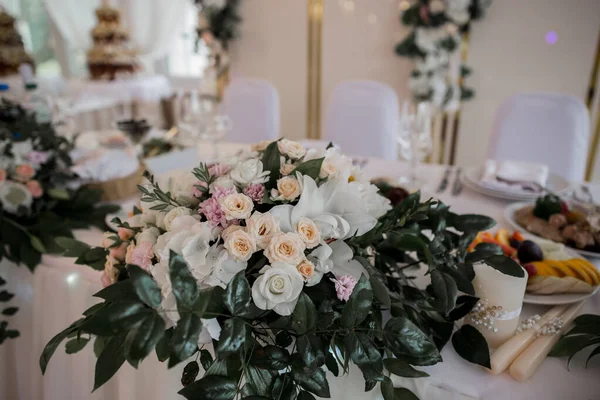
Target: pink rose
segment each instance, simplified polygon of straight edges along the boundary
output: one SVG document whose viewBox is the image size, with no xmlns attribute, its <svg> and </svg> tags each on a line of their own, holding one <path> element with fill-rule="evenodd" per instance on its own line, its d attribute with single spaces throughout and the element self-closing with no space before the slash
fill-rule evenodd
<svg viewBox="0 0 600 400">
<path fill-rule="evenodd" d="M 152 260 L 154 256 L 153 249 L 153 245 L 148 242 L 144 242 L 135 247 L 131 255 L 131 260 L 127 263 L 139 266 L 145 270 L 149 270 L 149 269 L 152 264 Z"/>
<path fill-rule="evenodd" d="M 128 244 L 127 242 L 122 242 L 119 246 L 111 248 L 109 251 L 110 256 L 114 257 L 116 260 L 123 261 L 125 260 Z"/>
<path fill-rule="evenodd" d="M 122 227 L 118 229 L 118 237 L 122 240 L 128 240 L 132 238 L 134 236 L 135 232 L 133 230 L 126 228 Z"/>
<path fill-rule="evenodd" d="M 332 282 L 334 282 L 337 296 L 339 300 L 348 301 L 353 291 L 353 290 L 357 283 L 357 279 L 351 275 L 344 275 L 335 279 L 331 279 Z"/>
<path fill-rule="evenodd" d="M 32 196 L 32 197 L 37 198 L 41 197 L 43 194 L 43 189 L 40 184 L 37 180 L 31 180 L 26 183 L 26 185 L 30 192 Z"/>
<path fill-rule="evenodd" d="M 15 171 L 18 179 L 21 181 L 26 182 L 33 178 L 35 174 L 35 170 L 33 168 L 30 164 L 22 164 L 17 167 Z"/>
<path fill-rule="evenodd" d="M 0 182 L 2 182 L 6 180 L 7 174 L 5 170 L 1 168 L 0 169 Z"/>
</svg>

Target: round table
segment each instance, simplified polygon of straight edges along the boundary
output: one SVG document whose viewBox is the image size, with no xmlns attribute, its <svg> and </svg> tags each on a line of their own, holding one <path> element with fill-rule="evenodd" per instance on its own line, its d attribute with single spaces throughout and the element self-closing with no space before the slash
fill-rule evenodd
<svg viewBox="0 0 600 400">
<path fill-rule="evenodd" d="M 72 259 L 46 256 L 33 277 L 23 268 L 11 268 L 9 278 L 17 293 L 16 301 L 22 309 L 10 324 L 22 331 L 22 337 L 0 346 L 0 398 L 15 400 L 68 400 L 103 399 L 126 400 L 135 399 L 158 400 L 182 398 L 175 393 L 181 388 L 180 379 L 185 362 L 170 370 L 152 354 L 135 370 L 127 364 L 103 387 L 92 394 L 95 359 L 91 345 L 76 355 L 64 354 L 64 344 L 59 347 L 51 361 L 45 376 L 41 376 L 38 360 L 44 346 L 52 336 L 80 317 L 82 311 L 97 301 L 91 296 L 101 288 L 100 273 L 85 266 L 75 265 Z M 547 359 L 531 379 L 523 383 L 516 382 L 507 374 L 494 376 L 460 358 L 449 345 L 442 352 L 444 362 L 424 369 L 430 374 L 430 378 L 408 379 L 393 378 L 396 385 L 410 388 L 423 400 L 480 400 L 568 399 L 596 399 L 600 390 L 600 385 L 593 361 L 587 370 L 583 368 L 580 357 L 576 357 L 569 373 L 564 359 Z M 446 167 L 437 165 L 423 165 L 418 172 L 426 182 L 424 192 L 441 199 L 457 213 L 480 213 L 496 219 L 499 227 L 509 227 L 503 219 L 503 211 L 509 202 L 486 197 L 465 188 L 459 197 L 451 196 L 451 190 L 454 174 L 445 192 L 438 195 L 433 192 L 442 178 Z M 353 367 L 349 376 L 337 378 L 328 375 L 333 399 L 382 399 L 378 389 L 364 394 L 364 381 L 359 371 Z M 404 163 L 371 159 L 363 168 L 368 177 L 397 177 L 407 170 Z M 78 232 L 78 239 L 94 244 L 100 243 L 103 234 L 97 230 Z M 588 300 L 582 312 L 600 314 L 600 296 L 595 296 Z M 545 307 L 524 305 L 524 314 L 544 312 Z M 240 149 L 240 145 L 224 144 L 221 152 L 233 154 Z"/>
</svg>

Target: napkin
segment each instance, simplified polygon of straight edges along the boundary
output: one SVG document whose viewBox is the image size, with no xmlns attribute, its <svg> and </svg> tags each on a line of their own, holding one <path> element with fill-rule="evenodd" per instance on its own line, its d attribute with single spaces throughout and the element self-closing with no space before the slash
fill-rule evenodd
<svg viewBox="0 0 600 400">
<path fill-rule="evenodd" d="M 133 151 L 118 149 L 113 150 L 107 150 L 99 151 L 90 157 L 85 157 L 71 169 L 80 176 L 84 181 L 102 182 L 125 177 L 131 175 L 137 171 L 139 167 L 139 162 Z"/>
<path fill-rule="evenodd" d="M 513 161 L 503 161 L 487 160 L 485 164 L 483 173 L 480 181 L 481 185 L 492 189 L 509 191 L 514 192 L 524 192 L 528 193 L 535 192 L 541 192 L 546 185 L 548 179 L 549 171 L 547 165 Z"/>
</svg>

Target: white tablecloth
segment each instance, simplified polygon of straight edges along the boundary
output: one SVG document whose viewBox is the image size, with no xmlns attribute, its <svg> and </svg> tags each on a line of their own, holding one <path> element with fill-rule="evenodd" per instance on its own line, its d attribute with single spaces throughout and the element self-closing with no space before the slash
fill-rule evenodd
<svg viewBox="0 0 600 400">
<path fill-rule="evenodd" d="M 128 364 L 124 366 L 115 377 L 92 395 L 95 358 L 90 345 L 83 351 L 75 355 L 64 355 L 64 346 L 59 347 L 49 365 L 46 376 L 42 377 L 37 363 L 43 347 L 51 337 L 80 317 L 82 311 L 94 303 L 91 295 L 100 289 L 100 273 L 86 267 L 74 265 L 72 260 L 54 257 L 46 257 L 33 278 L 25 270 L 9 269 L 10 277 L 19 287 L 19 302 L 23 308 L 11 324 L 21 329 L 23 337 L 0 346 L 0 399 L 21 400 L 75 400 L 96 399 L 127 400 L 138 399 L 153 400 L 178 399 L 176 392 L 180 389 L 181 365 L 170 371 L 151 354 L 135 372 Z M 404 380 L 400 383 L 410 388 L 424 400 L 493 400 L 558 399 L 590 400 L 599 398 L 600 386 L 596 368 L 584 369 L 577 358 L 571 367 L 571 372 L 567 371 L 565 359 L 547 359 L 533 378 L 523 383 L 516 382 L 506 374 L 493 376 L 459 358 L 449 344 L 442 353 L 445 362 L 425 369 L 432 377 L 413 380 Z M 500 227 L 507 226 L 503 218 L 503 209 L 509 203 L 480 195 L 465 188 L 459 197 L 451 197 L 449 188 L 440 198 L 458 213 L 480 213 L 496 218 Z M 364 394 L 364 382 L 361 374 L 354 369 L 349 377 L 329 378 L 333 399 L 359 400 L 382 399 L 377 391 Z M 400 176 L 406 167 L 401 163 L 372 160 L 363 168 L 369 177 Z M 424 192 L 432 195 L 443 174 L 443 166 L 423 166 L 420 172 L 427 182 Z M 596 296 L 587 302 L 583 312 L 600 314 L 600 297 Z M 80 232 L 79 238 L 90 243 L 99 243 L 101 239 L 100 231 Z M 528 314 L 543 311 L 543 307 L 525 305 L 523 313 Z M 238 147 L 225 146 L 229 151 L 234 152 Z"/>
</svg>

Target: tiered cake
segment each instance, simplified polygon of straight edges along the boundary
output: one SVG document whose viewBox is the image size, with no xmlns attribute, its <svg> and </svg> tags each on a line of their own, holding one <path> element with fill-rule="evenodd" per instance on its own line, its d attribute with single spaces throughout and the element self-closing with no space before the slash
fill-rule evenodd
<svg viewBox="0 0 600 400">
<path fill-rule="evenodd" d="M 22 39 L 15 27 L 15 18 L 10 15 L 4 10 L 0 8 L 0 76 L 14 75 L 19 73 L 19 66 L 23 64 L 30 64 L 33 68 L 34 62 L 31 56 L 25 51 Z"/>
<path fill-rule="evenodd" d="M 96 14 L 98 23 L 91 32 L 94 44 L 87 54 L 87 61 L 91 79 L 96 80 L 114 80 L 117 75 L 134 73 L 138 68 L 136 53 L 129 45 L 129 36 L 127 32 L 120 24 L 120 14 L 118 10 L 111 7 L 105 2 L 100 8 L 96 9 Z"/>
</svg>

